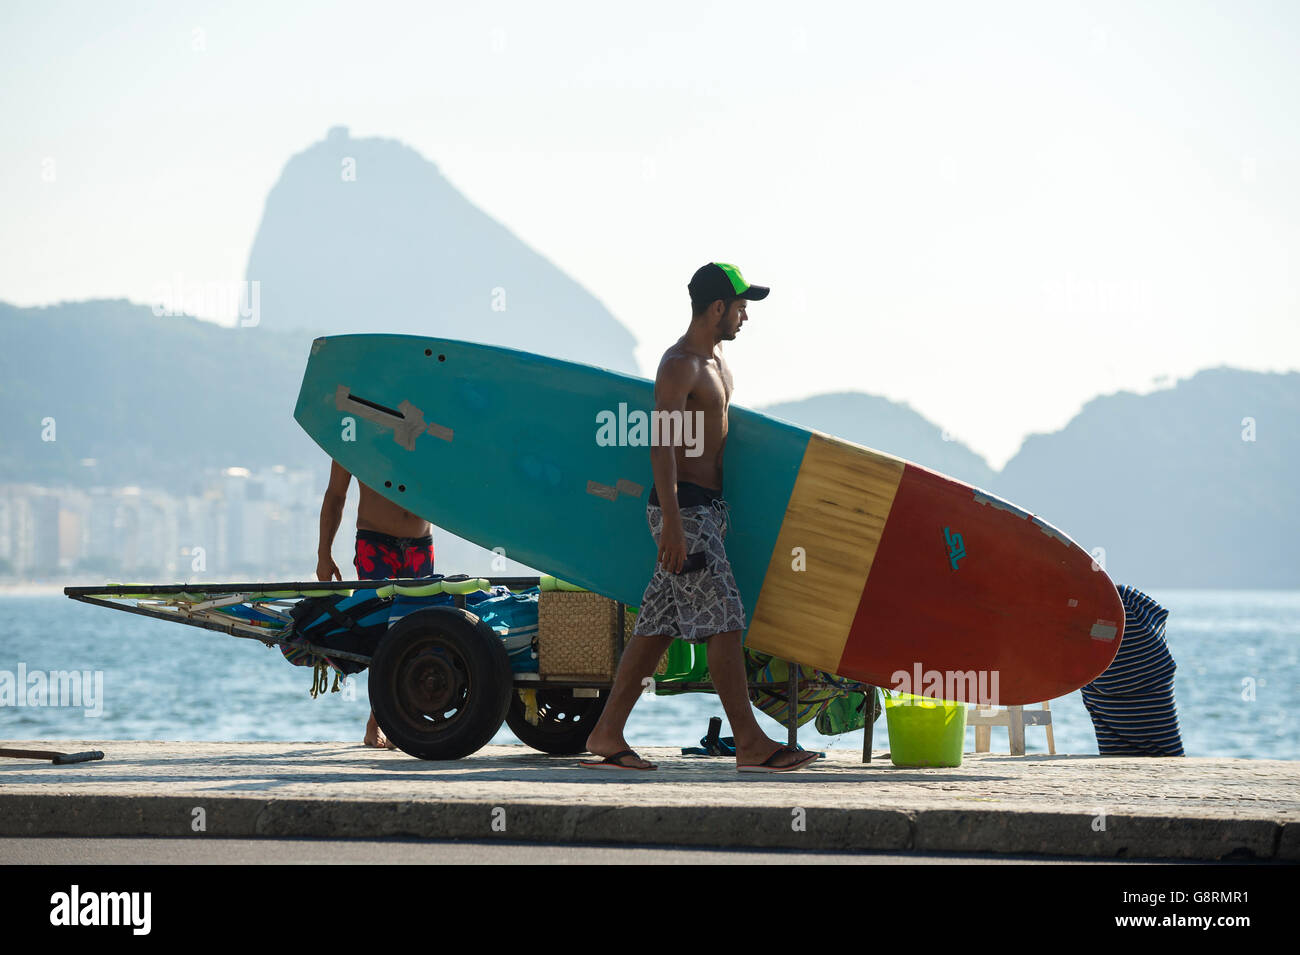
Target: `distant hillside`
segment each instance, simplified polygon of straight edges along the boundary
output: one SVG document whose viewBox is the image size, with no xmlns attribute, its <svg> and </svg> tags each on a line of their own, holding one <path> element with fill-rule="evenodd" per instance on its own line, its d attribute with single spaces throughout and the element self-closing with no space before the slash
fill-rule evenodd
<svg viewBox="0 0 1300 955">
<path fill-rule="evenodd" d="M 268 197 L 248 262 L 246 279 L 260 282 L 260 318 L 265 327 L 281 331 L 306 328 L 326 334 L 380 332 L 442 336 L 508 346 L 635 374 L 634 337 L 594 296 L 457 192 L 434 164 L 403 143 L 381 138 L 353 139 L 344 127 L 335 127 L 326 138 L 290 159 Z"/>
<path fill-rule="evenodd" d="M 201 469 L 234 466 L 257 467 L 281 464 L 325 467 L 321 454 L 291 417 L 312 337 L 307 331 L 277 332 L 264 326 L 230 328 L 188 317 L 156 317 L 149 307 L 112 299 L 24 309 L 0 303 L 0 392 L 10 413 L 0 418 L 0 480 L 151 485 L 179 491 L 190 486 Z M 943 442 L 940 429 L 906 406 L 867 394 L 833 394 L 761 408 L 764 412 L 896 454 L 984 487 L 993 475 L 982 459 L 957 442 Z M 41 441 L 41 420 L 54 417 L 56 441 Z M 96 459 L 90 470 L 79 462 Z"/>
<path fill-rule="evenodd" d="M 23 309 L 0 303 L 0 398 L 7 412 L 0 416 L 0 480 L 84 484 L 138 484 L 185 492 L 194 486 L 204 468 L 283 465 L 327 467 L 323 454 L 295 423 L 292 415 L 311 340 L 310 334 L 274 332 L 263 328 L 225 328 L 210 322 L 182 317 L 156 317 L 149 307 L 114 299 Z M 42 441 L 43 419 L 53 418 L 55 441 Z M 83 459 L 95 459 L 93 468 L 82 464 Z"/>
<path fill-rule="evenodd" d="M 1300 373 L 1266 374 L 1222 367 L 1203 371 L 1169 389 L 1141 396 L 1127 392 L 1092 399 L 1064 429 L 1051 435 L 1032 435 L 993 483 L 997 492 L 1062 528 L 1086 548 L 1105 547 L 1107 569 L 1114 580 L 1142 587 L 1294 588 L 1300 585 L 1300 565 L 1289 549 L 1300 536 L 1300 500 L 1296 476 L 1300 466 Z M 1248 418 L 1254 419 L 1255 441 L 1242 439 L 1249 426 Z"/>
<path fill-rule="evenodd" d="M 801 426 L 822 431 L 912 461 L 979 487 L 989 487 L 995 475 L 984 459 L 958 441 L 943 441 L 943 430 L 904 404 L 898 404 L 882 397 L 859 393 L 832 393 L 796 401 L 765 406 L 757 410 Z"/>
<path fill-rule="evenodd" d="M 906 406 L 865 394 L 833 394 L 762 408 L 767 413 L 904 457 L 1000 494 L 1062 528 L 1086 548 L 1103 547 L 1112 578 L 1141 587 L 1300 587 L 1300 567 L 1284 550 L 1300 533 L 1295 475 L 1300 465 L 1300 373 L 1270 374 L 1216 368 L 1152 395 L 1119 394 L 1093 399 L 1060 433 L 1032 436 L 999 475 L 959 442 L 943 442 L 940 429 Z M 291 417 L 312 334 L 257 327 L 227 328 L 188 318 L 154 317 L 150 308 L 121 301 L 93 301 L 27 309 L 0 304 L 0 394 L 7 414 L 0 416 L 0 481 L 88 485 L 140 484 L 184 494 L 201 487 L 204 469 L 240 466 L 256 469 L 277 464 L 316 469 L 323 480 L 328 463 Z M 56 441 L 42 441 L 42 421 L 54 419 Z M 1242 441 L 1244 418 L 1254 418 L 1255 441 Z"/>
</svg>

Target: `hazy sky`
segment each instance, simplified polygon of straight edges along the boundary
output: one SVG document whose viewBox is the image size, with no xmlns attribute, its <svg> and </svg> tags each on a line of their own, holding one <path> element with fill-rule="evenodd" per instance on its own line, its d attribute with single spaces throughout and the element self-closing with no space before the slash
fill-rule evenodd
<svg viewBox="0 0 1300 955">
<path fill-rule="evenodd" d="M 264 200 L 286 161 L 336 125 L 405 142 L 436 163 L 458 189 L 600 298 L 637 337 L 646 375 L 689 318 L 684 283 L 703 261 L 730 261 L 773 291 L 729 349 L 740 404 L 755 405 L 833 390 L 863 390 L 906 402 L 1000 466 L 1028 432 L 1058 429 L 1091 397 L 1224 363 L 1269 371 L 1300 368 L 1300 71 L 1298 3 L 1135 3 L 615 4 L 0 3 L 0 299 L 23 306 L 103 296 L 152 303 L 161 283 L 241 279 Z"/>
</svg>

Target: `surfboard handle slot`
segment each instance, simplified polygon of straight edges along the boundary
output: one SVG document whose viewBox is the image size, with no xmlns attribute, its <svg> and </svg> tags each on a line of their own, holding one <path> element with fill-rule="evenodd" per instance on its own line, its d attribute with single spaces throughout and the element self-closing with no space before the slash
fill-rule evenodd
<svg viewBox="0 0 1300 955">
<path fill-rule="evenodd" d="M 417 440 L 427 427 L 422 411 L 408 400 L 403 400 L 395 409 L 353 394 L 348 386 L 339 383 L 335 392 L 335 407 L 340 411 L 352 413 L 383 428 L 391 428 L 396 442 L 406 450 L 413 451 Z M 446 434 L 438 434 L 444 440 L 451 440 L 451 430 L 446 428 Z"/>
<path fill-rule="evenodd" d="M 350 392 L 346 396 L 346 401 L 351 401 L 392 416 L 405 421 L 405 415 L 399 411 L 361 397 Z"/>
</svg>

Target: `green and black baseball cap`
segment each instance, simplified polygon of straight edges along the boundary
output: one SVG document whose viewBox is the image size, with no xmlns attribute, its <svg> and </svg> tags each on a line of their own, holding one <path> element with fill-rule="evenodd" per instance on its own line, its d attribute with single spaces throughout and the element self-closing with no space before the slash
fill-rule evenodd
<svg viewBox="0 0 1300 955">
<path fill-rule="evenodd" d="M 705 265 L 697 270 L 688 284 L 688 289 L 692 302 L 709 303 L 719 299 L 727 300 L 735 298 L 743 298 L 756 301 L 763 299 L 769 294 L 770 288 L 747 284 L 737 267 L 731 264 L 714 262 Z"/>
</svg>

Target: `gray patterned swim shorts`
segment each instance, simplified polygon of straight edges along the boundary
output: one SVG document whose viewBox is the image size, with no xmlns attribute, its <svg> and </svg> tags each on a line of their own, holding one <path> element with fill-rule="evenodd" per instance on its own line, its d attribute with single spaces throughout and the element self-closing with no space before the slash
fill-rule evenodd
<svg viewBox="0 0 1300 955">
<path fill-rule="evenodd" d="M 745 627 L 744 606 L 724 546 L 729 520 L 726 503 L 719 499 L 710 504 L 679 508 L 687 554 L 705 553 L 705 565 L 702 569 L 675 574 L 658 567 L 644 593 L 634 632 L 638 635 L 668 635 L 692 642 L 704 642 L 712 635 L 732 631 L 743 631 Z M 662 509 L 654 504 L 647 504 L 647 518 L 654 541 L 659 542 L 663 525 Z"/>
</svg>

